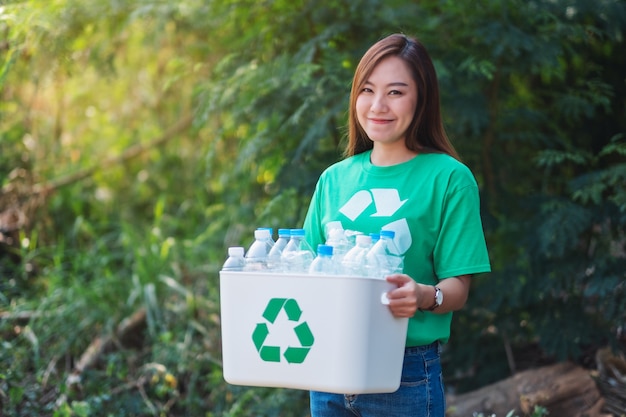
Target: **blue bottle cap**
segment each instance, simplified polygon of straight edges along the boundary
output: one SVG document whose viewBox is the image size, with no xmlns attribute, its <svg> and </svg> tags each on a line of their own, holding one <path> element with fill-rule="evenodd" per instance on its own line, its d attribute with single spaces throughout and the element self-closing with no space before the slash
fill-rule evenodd
<svg viewBox="0 0 626 417">
<path fill-rule="evenodd" d="M 327 255 L 332 256 L 333 252 L 333 246 L 330 245 L 320 244 L 318 246 L 318 255 Z"/>
</svg>

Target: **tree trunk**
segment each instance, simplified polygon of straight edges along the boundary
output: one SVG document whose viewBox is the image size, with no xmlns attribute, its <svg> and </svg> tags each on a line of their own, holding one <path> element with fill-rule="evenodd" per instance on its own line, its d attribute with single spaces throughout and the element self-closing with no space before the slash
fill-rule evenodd
<svg viewBox="0 0 626 417">
<path fill-rule="evenodd" d="M 509 378 L 474 391 L 456 396 L 452 395 L 447 398 L 448 412 L 446 417 L 466 417 L 478 412 L 486 415 L 495 414 L 499 416 L 506 416 L 509 411 L 514 410 L 518 414 L 530 415 L 536 405 L 547 409 L 550 417 L 607 417 L 611 414 L 602 414 L 604 400 L 595 382 L 591 376 L 590 371 L 568 362 L 564 362 L 536 369 L 521 372 Z"/>
</svg>

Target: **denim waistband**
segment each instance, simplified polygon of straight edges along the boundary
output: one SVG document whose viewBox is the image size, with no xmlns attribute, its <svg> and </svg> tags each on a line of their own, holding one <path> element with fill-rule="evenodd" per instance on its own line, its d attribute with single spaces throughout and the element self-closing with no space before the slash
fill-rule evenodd
<svg viewBox="0 0 626 417">
<path fill-rule="evenodd" d="M 405 350 L 405 354 L 409 354 L 423 352 L 439 348 L 439 341 L 436 341 L 432 343 L 427 345 L 417 346 L 406 347 Z"/>
</svg>

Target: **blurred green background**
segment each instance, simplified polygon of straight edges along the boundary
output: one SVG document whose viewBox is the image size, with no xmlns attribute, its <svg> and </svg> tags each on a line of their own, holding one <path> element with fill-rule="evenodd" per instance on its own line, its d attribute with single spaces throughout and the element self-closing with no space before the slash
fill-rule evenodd
<svg viewBox="0 0 626 417">
<path fill-rule="evenodd" d="M 446 128 L 462 159 L 473 170 L 481 189 L 482 215 L 494 272 L 475 279 L 467 307 L 455 315 L 452 338 L 444 353 L 446 383 L 450 392 L 460 393 L 492 383 L 528 367 L 568 360 L 593 368 L 593 354 L 600 346 L 624 347 L 626 308 L 626 2 L 617 0 L 327 0 L 48 0 L 0 1 L 0 402 L 4 416 L 308 416 L 308 393 L 300 391 L 229 386 L 222 380 L 218 272 L 229 245 L 249 246 L 256 226 L 297 227 L 302 221 L 317 178 L 324 168 L 342 157 L 351 77 L 361 55 L 375 41 L 395 31 L 415 35 L 426 44 L 438 69 Z M 145 325 L 132 342 L 107 338 L 134 313 L 145 314 Z M 76 372 L 82 354 L 99 339 L 105 347 L 95 362 Z"/>
</svg>

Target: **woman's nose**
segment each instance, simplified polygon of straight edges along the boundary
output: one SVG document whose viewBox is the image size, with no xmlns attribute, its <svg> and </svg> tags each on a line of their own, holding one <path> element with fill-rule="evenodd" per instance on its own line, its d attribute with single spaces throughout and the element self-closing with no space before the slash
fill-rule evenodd
<svg viewBox="0 0 626 417">
<path fill-rule="evenodd" d="M 377 95 L 373 97 L 373 100 L 371 105 L 371 109 L 372 111 L 377 113 L 384 112 L 387 110 L 386 97 L 382 95 Z"/>
</svg>

